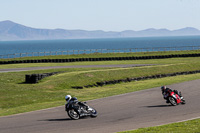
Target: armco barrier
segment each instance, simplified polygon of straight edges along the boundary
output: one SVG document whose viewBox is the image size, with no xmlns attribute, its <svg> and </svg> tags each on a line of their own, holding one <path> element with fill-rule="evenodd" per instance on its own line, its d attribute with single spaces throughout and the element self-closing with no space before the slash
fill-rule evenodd
<svg viewBox="0 0 200 133">
<path fill-rule="evenodd" d="M 137 56 L 127 57 L 112 57 L 96 58 L 79 58 L 63 59 L 50 59 L 34 60 L 21 60 L 5 61 L 0 61 L 0 64 L 10 64 L 27 63 L 47 63 L 51 62 L 53 63 L 57 62 L 55 63 L 62 62 L 73 62 L 90 61 L 103 61 L 120 60 L 140 60 L 157 59 L 171 58 L 184 57 L 200 57 L 200 53 L 196 53 L 198 54 L 179 54 L 173 55 L 175 54 L 169 55 L 165 55 L 149 56 L 139 56 L 135 57 Z"/>
</svg>

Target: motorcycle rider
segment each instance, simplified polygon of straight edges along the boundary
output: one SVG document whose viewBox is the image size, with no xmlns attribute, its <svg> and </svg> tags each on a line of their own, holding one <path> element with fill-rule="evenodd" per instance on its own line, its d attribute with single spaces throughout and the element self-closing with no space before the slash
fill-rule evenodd
<svg viewBox="0 0 200 133">
<path fill-rule="evenodd" d="M 167 100 L 166 103 L 170 103 L 169 102 L 167 98 L 170 92 L 174 92 L 175 94 L 179 95 L 179 96 L 182 100 L 182 97 L 181 92 L 180 92 L 177 90 L 173 90 L 169 88 L 165 87 L 167 86 L 162 86 L 161 88 L 162 94 L 164 99 Z"/>
<path fill-rule="evenodd" d="M 83 103 L 84 102 L 79 102 L 77 98 L 75 97 L 70 96 L 72 95 L 66 95 L 65 98 L 65 100 L 68 102 L 64 105 L 67 106 L 69 104 L 73 104 L 74 103 L 80 105 L 81 109 L 82 109 L 84 110 L 82 111 L 87 111 L 89 107 L 89 106 Z M 85 107 L 86 108 L 84 108 L 84 107 Z M 65 107 L 65 109 L 66 109 L 66 108 Z M 83 108 L 82 108 L 82 107 L 83 107 Z"/>
</svg>

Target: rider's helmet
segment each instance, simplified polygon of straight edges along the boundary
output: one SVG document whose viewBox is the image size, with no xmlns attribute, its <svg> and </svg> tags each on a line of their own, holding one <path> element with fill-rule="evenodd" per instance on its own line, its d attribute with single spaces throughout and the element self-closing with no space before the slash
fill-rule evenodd
<svg viewBox="0 0 200 133">
<path fill-rule="evenodd" d="M 166 86 L 162 86 L 161 89 L 161 91 L 165 91 L 167 87 Z"/>
<path fill-rule="evenodd" d="M 68 101 L 72 98 L 71 95 L 66 95 L 65 98 L 66 101 Z"/>
<path fill-rule="evenodd" d="M 172 90 L 170 88 L 166 88 L 165 92 L 166 91 L 168 93 L 170 93 Z"/>
</svg>

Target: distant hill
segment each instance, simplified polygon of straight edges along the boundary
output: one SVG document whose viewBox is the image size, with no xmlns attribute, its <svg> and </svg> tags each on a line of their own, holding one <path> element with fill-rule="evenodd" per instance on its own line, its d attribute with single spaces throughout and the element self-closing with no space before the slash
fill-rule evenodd
<svg viewBox="0 0 200 133">
<path fill-rule="evenodd" d="M 93 31 L 79 30 L 75 30 L 55 29 L 38 29 L 29 27 L 9 21 L 1 21 L 0 24 L 0 41 L 19 40 L 39 40 L 60 39 L 71 39 L 92 38 L 113 38 L 134 37 L 142 37 L 163 36 L 179 36 L 196 35 L 200 35 L 200 30 L 190 27 L 185 28 L 171 31 L 172 30 L 164 29 L 152 29 L 154 28 L 138 31 L 128 30 L 120 32 L 116 32 L 112 31 L 107 32 L 99 30 Z"/>
</svg>

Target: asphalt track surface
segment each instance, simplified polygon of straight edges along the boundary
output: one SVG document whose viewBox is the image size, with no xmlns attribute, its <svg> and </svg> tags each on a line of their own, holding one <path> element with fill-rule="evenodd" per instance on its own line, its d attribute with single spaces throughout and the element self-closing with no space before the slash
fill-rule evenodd
<svg viewBox="0 0 200 133">
<path fill-rule="evenodd" d="M 156 65 L 154 64 L 125 64 L 123 65 L 80 65 L 64 66 L 56 66 L 40 67 L 34 67 L 20 68 L 16 68 L 4 69 L 0 69 L 0 73 L 9 72 L 16 72 L 23 71 L 38 70 L 52 69 L 65 68 L 96 68 L 111 67 L 136 67 L 145 66 Z"/>
<path fill-rule="evenodd" d="M 199 118 L 200 116 L 200 80 L 191 81 L 167 86 L 181 91 L 186 101 L 186 105 L 171 106 L 166 104 L 161 94 L 160 88 L 153 88 L 146 90 L 124 94 L 105 98 L 89 101 L 88 100 L 88 105 L 95 108 L 98 112 L 98 117 L 94 118 L 87 117 L 83 119 L 77 120 L 72 120 L 67 116 L 63 106 L 37 111 L 4 117 L 0 117 L 0 133 L 59 133 L 63 132 L 68 133 L 109 133 L 140 128 L 165 124 L 171 123 L 179 121 L 186 120 L 193 118 Z"/>
</svg>

